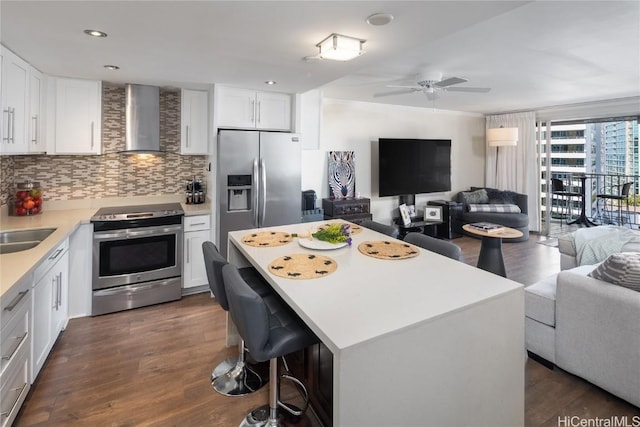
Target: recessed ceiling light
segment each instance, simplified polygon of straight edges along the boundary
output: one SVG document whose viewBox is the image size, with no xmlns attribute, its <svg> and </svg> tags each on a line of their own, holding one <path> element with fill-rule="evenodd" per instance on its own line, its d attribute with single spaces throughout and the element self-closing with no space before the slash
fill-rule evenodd
<svg viewBox="0 0 640 427">
<path fill-rule="evenodd" d="M 394 18 L 393 15 L 386 13 L 377 13 L 368 17 L 366 20 L 367 23 L 374 26 L 381 26 L 389 24 Z"/>
<path fill-rule="evenodd" d="M 276 82 L 272 80 L 267 80 L 269 81 L 265 81 L 265 84 L 270 85 L 275 85 L 276 83 Z"/>
<path fill-rule="evenodd" d="M 107 37 L 107 33 L 98 30 L 86 29 L 88 30 L 84 30 L 84 33 L 91 36 L 96 37 Z"/>
<path fill-rule="evenodd" d="M 104 65 L 104 69 L 105 68 L 109 70 L 116 70 L 120 69 L 120 67 L 116 65 Z"/>
</svg>

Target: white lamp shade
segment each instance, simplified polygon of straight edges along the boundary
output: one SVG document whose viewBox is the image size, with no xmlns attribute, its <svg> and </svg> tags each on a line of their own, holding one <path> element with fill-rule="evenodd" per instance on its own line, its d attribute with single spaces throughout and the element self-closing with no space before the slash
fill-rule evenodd
<svg viewBox="0 0 640 427">
<path fill-rule="evenodd" d="M 328 59 L 344 61 L 350 60 L 362 54 L 362 46 L 363 40 L 353 38 L 336 34 L 332 34 L 317 45 L 320 50 L 319 56 L 324 59 Z"/>
<path fill-rule="evenodd" d="M 518 128 L 502 128 L 494 128 L 488 129 L 486 135 L 489 146 L 516 146 L 518 139 Z"/>
</svg>

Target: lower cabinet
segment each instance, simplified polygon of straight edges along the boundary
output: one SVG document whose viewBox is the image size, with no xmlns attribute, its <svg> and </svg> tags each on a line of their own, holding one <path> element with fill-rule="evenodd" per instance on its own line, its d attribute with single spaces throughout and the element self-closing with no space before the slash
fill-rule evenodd
<svg viewBox="0 0 640 427">
<path fill-rule="evenodd" d="M 0 427 L 10 426 L 17 415 L 30 389 L 30 380 L 29 373 L 31 357 L 31 315 L 32 311 L 31 275 L 29 275 L 0 298 L 0 407 Z"/>
<path fill-rule="evenodd" d="M 292 372 L 297 378 L 302 379 L 308 391 L 310 404 L 321 422 L 324 426 L 329 427 L 333 425 L 333 355 L 329 349 L 321 342 L 286 357 L 287 361 Z"/>
<path fill-rule="evenodd" d="M 202 243 L 211 239 L 210 232 L 210 215 L 198 215 L 196 216 L 188 216 L 184 218 L 183 273 L 183 289 L 191 288 L 208 284 L 202 248 Z"/>
<path fill-rule="evenodd" d="M 66 326 L 68 298 L 68 243 L 66 239 L 51 255 L 36 268 L 33 290 L 33 297 L 32 348 L 32 358 L 31 381 L 35 380 L 60 332 Z"/>
</svg>

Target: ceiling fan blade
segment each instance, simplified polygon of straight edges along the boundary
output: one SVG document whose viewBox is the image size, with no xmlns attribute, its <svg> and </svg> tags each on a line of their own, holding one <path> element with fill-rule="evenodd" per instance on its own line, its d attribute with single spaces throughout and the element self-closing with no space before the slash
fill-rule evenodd
<svg viewBox="0 0 640 427">
<path fill-rule="evenodd" d="M 436 83 L 434 83 L 434 86 L 437 87 L 442 88 L 453 85 L 467 82 L 467 80 L 465 79 L 460 78 L 456 77 L 452 77 L 447 79 L 446 79 Z"/>
<path fill-rule="evenodd" d="M 412 88 L 408 88 L 410 89 L 406 89 L 393 91 L 381 93 L 377 93 L 373 95 L 374 98 L 381 97 L 396 95 L 406 94 L 413 93 L 417 91 L 420 91 L 422 89 Z"/>
<path fill-rule="evenodd" d="M 492 89 L 491 88 L 471 87 L 449 87 L 445 88 L 441 88 L 444 90 L 451 92 L 465 92 L 484 93 L 488 92 Z"/>
<path fill-rule="evenodd" d="M 421 90 L 422 88 L 422 86 L 412 85 L 386 85 L 386 87 L 395 88 L 409 88 L 417 90 Z"/>
</svg>

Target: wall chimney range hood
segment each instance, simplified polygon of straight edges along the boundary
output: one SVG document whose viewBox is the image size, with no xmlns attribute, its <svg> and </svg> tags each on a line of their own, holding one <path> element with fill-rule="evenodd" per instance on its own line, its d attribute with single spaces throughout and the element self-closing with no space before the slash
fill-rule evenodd
<svg viewBox="0 0 640 427">
<path fill-rule="evenodd" d="M 128 154 L 161 153 L 159 131 L 160 127 L 159 96 L 159 87 L 142 85 L 127 84 L 125 87 L 125 120 L 126 124 L 125 139 L 125 150 L 120 153 Z"/>
</svg>

